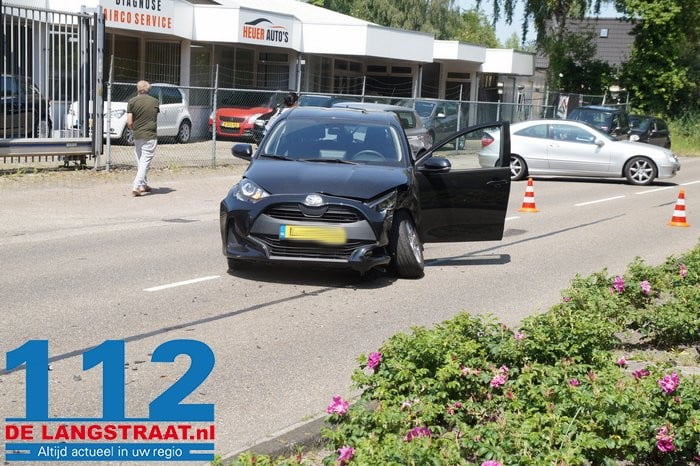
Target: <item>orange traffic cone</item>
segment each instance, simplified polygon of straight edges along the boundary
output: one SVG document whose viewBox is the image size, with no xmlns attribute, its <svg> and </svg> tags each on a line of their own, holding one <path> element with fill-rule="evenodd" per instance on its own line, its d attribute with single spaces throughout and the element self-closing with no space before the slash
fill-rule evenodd
<svg viewBox="0 0 700 466">
<path fill-rule="evenodd" d="M 685 227 L 691 226 L 686 222 L 685 201 L 685 193 L 682 188 L 679 193 L 678 199 L 676 203 L 671 221 L 666 225 L 670 226 Z"/>
<path fill-rule="evenodd" d="M 535 203 L 533 182 L 532 178 L 528 178 L 527 186 L 522 205 L 522 207 L 517 211 L 522 212 L 540 212 L 536 207 Z"/>
</svg>

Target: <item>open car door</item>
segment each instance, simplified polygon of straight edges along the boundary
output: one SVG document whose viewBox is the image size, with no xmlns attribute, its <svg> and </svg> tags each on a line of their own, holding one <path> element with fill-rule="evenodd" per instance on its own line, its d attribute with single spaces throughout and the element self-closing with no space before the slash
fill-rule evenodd
<svg viewBox="0 0 700 466">
<path fill-rule="evenodd" d="M 510 188 L 510 131 L 508 122 L 494 122 L 466 128 L 439 142 L 416 162 L 416 176 L 419 188 L 419 197 L 421 209 L 418 228 L 423 242 L 485 241 L 502 239 Z M 482 139 L 490 145 L 497 144 L 499 149 L 482 147 Z"/>
</svg>

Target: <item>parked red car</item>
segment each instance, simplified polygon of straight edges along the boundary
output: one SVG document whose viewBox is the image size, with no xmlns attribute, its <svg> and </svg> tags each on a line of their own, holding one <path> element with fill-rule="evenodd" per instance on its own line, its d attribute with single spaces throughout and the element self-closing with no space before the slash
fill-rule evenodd
<svg viewBox="0 0 700 466">
<path fill-rule="evenodd" d="M 224 96 L 218 105 L 215 117 L 213 111 L 209 119 L 209 130 L 212 130 L 213 121 L 215 118 L 216 133 L 217 137 L 223 137 L 253 139 L 254 122 L 263 115 L 271 114 L 281 103 L 287 92 L 277 91 L 266 92 L 256 91 L 235 91 Z"/>
</svg>

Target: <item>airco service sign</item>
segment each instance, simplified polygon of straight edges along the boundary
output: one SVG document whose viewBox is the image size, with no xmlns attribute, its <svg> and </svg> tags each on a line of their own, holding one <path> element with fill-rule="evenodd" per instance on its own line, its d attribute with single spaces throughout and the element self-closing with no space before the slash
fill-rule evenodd
<svg viewBox="0 0 700 466">
<path fill-rule="evenodd" d="M 106 27 L 111 27 L 141 31 L 165 33 L 169 33 L 173 32 L 173 21 L 174 9 L 172 0 L 101 0 L 100 3 L 103 8 Z"/>
</svg>

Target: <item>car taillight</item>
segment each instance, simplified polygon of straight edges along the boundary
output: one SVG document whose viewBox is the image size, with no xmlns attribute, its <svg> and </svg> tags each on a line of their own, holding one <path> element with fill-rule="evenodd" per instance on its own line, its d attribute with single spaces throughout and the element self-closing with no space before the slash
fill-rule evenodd
<svg viewBox="0 0 700 466">
<path fill-rule="evenodd" d="M 494 142 L 494 138 L 493 138 L 488 135 L 483 135 L 481 141 L 481 148 L 486 147 L 492 143 Z"/>
</svg>

